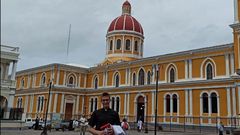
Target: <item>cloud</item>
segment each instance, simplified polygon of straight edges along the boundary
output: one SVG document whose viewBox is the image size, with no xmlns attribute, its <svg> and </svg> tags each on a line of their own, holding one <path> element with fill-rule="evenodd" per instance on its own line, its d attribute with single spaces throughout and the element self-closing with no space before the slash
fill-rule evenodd
<svg viewBox="0 0 240 135">
<path fill-rule="evenodd" d="M 17 70 L 25 69 L 55 62 L 62 63 L 67 61 L 66 55 L 69 23 L 72 25 L 68 62 L 84 65 L 91 66 L 101 62 L 105 57 L 106 40 L 105 38 L 107 30 L 112 20 L 122 14 L 121 13 L 122 0 L 103 0 L 99 1 L 91 0 L 67 0 L 38 0 L 34 1 L 30 0 L 4 0 L 1 6 L 2 17 L 1 30 L 2 39 L 1 44 L 20 47 L 20 58 Z M 233 21 L 233 1 L 219 0 L 180 0 L 176 1 L 172 0 L 153 0 L 149 1 L 143 0 L 131 0 L 132 10 L 132 15 L 141 23 L 144 30 L 145 41 L 144 42 L 144 55 L 145 57 L 204 47 L 228 43 L 232 42 L 232 30 L 229 26 Z"/>
</svg>

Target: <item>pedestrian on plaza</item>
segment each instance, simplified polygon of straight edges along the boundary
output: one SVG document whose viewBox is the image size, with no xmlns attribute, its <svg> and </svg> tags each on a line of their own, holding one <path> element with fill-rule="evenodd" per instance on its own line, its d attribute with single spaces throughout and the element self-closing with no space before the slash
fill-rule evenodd
<svg viewBox="0 0 240 135">
<path fill-rule="evenodd" d="M 142 130 L 143 123 L 140 117 L 137 124 L 138 130 L 138 132 L 141 132 Z"/>
<path fill-rule="evenodd" d="M 95 135 L 113 135 L 114 133 L 112 125 L 121 125 L 119 115 L 117 112 L 112 109 L 110 109 L 110 96 L 108 93 L 104 92 L 102 95 L 101 100 L 103 106 L 104 107 L 98 110 L 95 110 L 91 116 L 91 117 L 89 121 L 89 126 L 90 126 L 88 130 L 91 133 Z"/>
<path fill-rule="evenodd" d="M 85 135 L 87 125 L 88 125 L 87 119 L 83 116 L 82 115 L 79 121 L 80 121 L 80 135 Z"/>
<path fill-rule="evenodd" d="M 220 122 L 218 126 L 218 129 L 219 135 L 223 135 L 224 130 L 224 126 L 222 122 Z"/>
<path fill-rule="evenodd" d="M 35 124 L 35 130 L 38 130 L 39 128 L 39 119 L 40 118 L 36 117 Z"/>
<path fill-rule="evenodd" d="M 126 118 L 125 117 L 122 121 L 121 126 L 125 133 L 125 135 L 128 135 L 127 131 L 130 129 L 129 123 L 128 123 Z"/>
</svg>

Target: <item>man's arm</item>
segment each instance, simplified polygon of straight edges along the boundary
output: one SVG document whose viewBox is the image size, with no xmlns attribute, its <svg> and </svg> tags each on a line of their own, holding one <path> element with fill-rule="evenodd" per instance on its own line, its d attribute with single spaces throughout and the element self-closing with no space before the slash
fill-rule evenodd
<svg viewBox="0 0 240 135">
<path fill-rule="evenodd" d="M 93 128 L 89 126 L 87 130 L 89 132 L 94 135 L 104 135 L 104 131 L 100 131 Z"/>
</svg>

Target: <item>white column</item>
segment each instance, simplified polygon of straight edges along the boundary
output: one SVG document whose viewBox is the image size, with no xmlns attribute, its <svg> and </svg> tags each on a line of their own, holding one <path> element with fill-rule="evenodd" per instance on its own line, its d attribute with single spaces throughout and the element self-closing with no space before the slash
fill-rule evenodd
<svg viewBox="0 0 240 135">
<path fill-rule="evenodd" d="M 188 89 L 185 89 L 185 116 L 188 116 L 188 103 L 189 105 L 188 100 Z"/>
<path fill-rule="evenodd" d="M 231 70 L 231 74 L 234 74 L 235 70 L 234 63 L 234 54 L 230 54 L 230 60 Z"/>
<path fill-rule="evenodd" d="M 238 85 L 238 114 L 240 114 L 240 85 Z"/>
<path fill-rule="evenodd" d="M 188 60 L 185 60 L 185 79 L 188 79 Z"/>
<path fill-rule="evenodd" d="M 106 42 L 106 56 L 108 54 L 109 46 L 109 41 L 107 37 Z"/>
<path fill-rule="evenodd" d="M 27 113 L 28 107 L 28 97 L 30 96 L 26 95 L 25 100 L 24 109 L 24 113 Z"/>
<path fill-rule="evenodd" d="M 232 107 L 233 115 L 234 116 L 236 116 L 236 98 L 235 89 L 236 88 L 232 87 L 232 105 L 233 109 Z"/>
<path fill-rule="evenodd" d="M 59 82 L 60 70 L 58 65 L 57 72 L 56 85 L 59 85 Z"/>
<path fill-rule="evenodd" d="M 125 71 L 125 84 L 127 87 L 128 81 L 128 68 L 126 68 Z"/>
<path fill-rule="evenodd" d="M 131 94 L 127 93 L 128 97 L 127 95 L 127 115 L 129 115 L 129 109 L 130 101 L 129 103 L 130 97 L 130 95 Z"/>
<path fill-rule="evenodd" d="M 105 79 L 106 75 L 104 70 L 103 73 L 103 80 L 102 78 L 103 83 L 102 81 L 103 87 L 105 87 Z"/>
<path fill-rule="evenodd" d="M 152 91 L 152 108 L 151 106 L 152 110 L 152 115 L 156 114 L 154 113 L 155 107 L 155 101 L 154 103 L 155 99 L 155 93 L 156 92 Z M 165 105 L 165 104 L 164 103 L 164 105 Z"/>
<path fill-rule="evenodd" d="M 80 89 L 81 85 L 81 73 L 79 73 L 79 86 L 78 86 Z"/>
<path fill-rule="evenodd" d="M 132 44 L 131 48 L 132 50 L 131 49 L 132 52 L 130 53 L 134 54 L 134 48 L 135 44 L 134 37 L 132 37 L 132 41 L 131 46 Z"/>
<path fill-rule="evenodd" d="M 166 116 L 166 99 L 164 95 L 163 100 L 164 98 L 164 103 L 163 112 L 163 116 L 164 116 Z M 166 120 L 166 118 L 164 117 L 163 120 L 164 123 Z M 155 112 L 151 112 L 153 113 Z M 153 115 L 155 114 L 151 114 Z M 154 105 L 154 104 L 153 103 L 153 105 Z"/>
<path fill-rule="evenodd" d="M 76 109 L 75 114 L 78 114 L 79 110 L 79 95 L 77 95 L 77 96 Z"/>
<path fill-rule="evenodd" d="M 230 102 L 231 98 L 230 93 L 230 88 L 228 88 L 230 87 L 226 88 L 227 92 L 227 103 L 228 117 L 232 116 L 231 115 L 231 100 Z"/>
<path fill-rule="evenodd" d="M 30 100 L 30 113 L 32 114 L 33 109 L 33 105 L 34 95 L 31 95 Z"/>
<path fill-rule="evenodd" d="M 66 71 L 64 71 L 64 73 L 63 84 L 65 87 L 66 83 Z"/>
<path fill-rule="evenodd" d="M 192 79 L 192 61 L 193 60 L 189 59 L 189 79 Z"/>
<path fill-rule="evenodd" d="M 189 108 L 190 113 L 189 111 L 190 116 L 192 116 L 192 109 L 193 111 L 192 104 L 192 90 L 190 88 L 189 93 L 189 104 L 190 110 Z"/>
<path fill-rule="evenodd" d="M 226 72 L 226 76 L 229 77 L 230 70 L 229 67 L 229 54 L 225 54 L 225 64 Z"/>
<path fill-rule="evenodd" d="M 211 118 L 210 118 L 212 113 L 212 109 L 211 104 L 212 106 L 211 99 L 211 95 L 209 95 L 208 98 L 208 108 L 209 110 L 208 115 L 209 119 L 208 117 L 208 123 L 211 124 Z"/>
<path fill-rule="evenodd" d="M 173 98 L 171 94 L 170 101 L 170 116 L 174 115 L 173 114 Z"/>
<path fill-rule="evenodd" d="M 124 96 L 124 115 L 126 115 L 127 111 L 127 93 L 125 93 Z"/>
<path fill-rule="evenodd" d="M 128 78 L 128 86 L 132 85 L 131 84 L 131 69 L 129 67 Z"/>
<path fill-rule="evenodd" d="M 123 36 L 122 40 L 123 38 L 121 48 L 122 49 L 122 53 L 124 53 L 125 47 L 125 36 L 123 34 L 122 38 Z"/>
<path fill-rule="evenodd" d="M 57 105 L 58 99 L 58 93 L 56 93 L 55 95 L 54 102 L 54 106 L 53 111 L 55 114 Z"/>
<path fill-rule="evenodd" d="M 5 71 L 4 76 L 5 74 L 4 79 L 7 80 L 8 80 L 9 67 L 9 66 L 8 62 L 6 65 L 5 63 Z M 12 77 L 11 76 L 11 78 L 12 78 Z M 14 77 L 14 79 L 15 79 L 15 78 Z"/>
<path fill-rule="evenodd" d="M 179 97 L 177 97 L 177 116 L 180 116 L 179 115 L 180 109 L 179 111 L 180 108 Z M 177 123 L 179 123 L 179 117 L 177 119 Z"/>
<path fill-rule="evenodd" d="M 105 86 L 109 85 L 107 84 L 108 82 L 108 72 L 106 70 L 106 72 L 105 75 L 106 73 L 105 80 Z"/>
<path fill-rule="evenodd" d="M 84 88 L 86 88 L 87 80 L 87 75 L 85 73 L 84 78 Z"/>
<path fill-rule="evenodd" d="M 114 35 L 113 40 L 113 52 L 114 54 L 116 44 L 115 37 Z"/>
<path fill-rule="evenodd" d="M 87 111 L 83 109 L 86 109 L 84 105 L 85 105 L 85 99 L 83 95 L 82 97 L 82 114 L 87 115 L 83 113 L 86 113 L 83 111 Z"/>
<path fill-rule="evenodd" d="M 51 98 L 47 100 L 49 100 L 49 103 L 48 112 L 51 113 L 52 100 L 52 93 L 50 93 L 49 98 Z"/>
<path fill-rule="evenodd" d="M 238 17 L 238 0 L 234 0 L 234 23 L 238 23 L 239 22 Z"/>
<path fill-rule="evenodd" d="M 61 115 L 63 113 L 64 101 L 64 93 L 62 93 L 62 97 L 61 102 L 60 111 Z"/>
<path fill-rule="evenodd" d="M 16 70 L 17 65 L 17 61 L 13 61 L 12 71 L 11 76 L 11 80 L 15 80 Z"/>
</svg>

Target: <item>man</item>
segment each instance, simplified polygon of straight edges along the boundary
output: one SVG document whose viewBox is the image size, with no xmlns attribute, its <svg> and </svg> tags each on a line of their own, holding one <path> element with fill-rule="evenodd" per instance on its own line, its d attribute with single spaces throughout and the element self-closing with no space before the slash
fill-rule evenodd
<svg viewBox="0 0 240 135">
<path fill-rule="evenodd" d="M 119 116 L 117 112 L 109 108 L 110 99 L 110 95 L 108 93 L 104 92 L 102 95 L 101 100 L 103 106 L 104 107 L 100 109 L 93 112 L 89 121 L 89 126 L 91 127 L 87 130 L 91 133 L 95 135 L 110 135 L 114 134 L 113 128 L 112 127 L 108 127 L 107 130 L 104 130 L 100 128 L 107 124 L 116 125 L 121 125 Z"/>
<path fill-rule="evenodd" d="M 220 122 L 220 124 L 218 126 L 219 135 L 223 135 L 224 127 L 222 122 Z"/>
<path fill-rule="evenodd" d="M 83 116 L 81 116 L 80 121 L 80 135 L 85 135 L 86 127 L 88 124 L 88 123 L 85 117 Z"/>
</svg>

